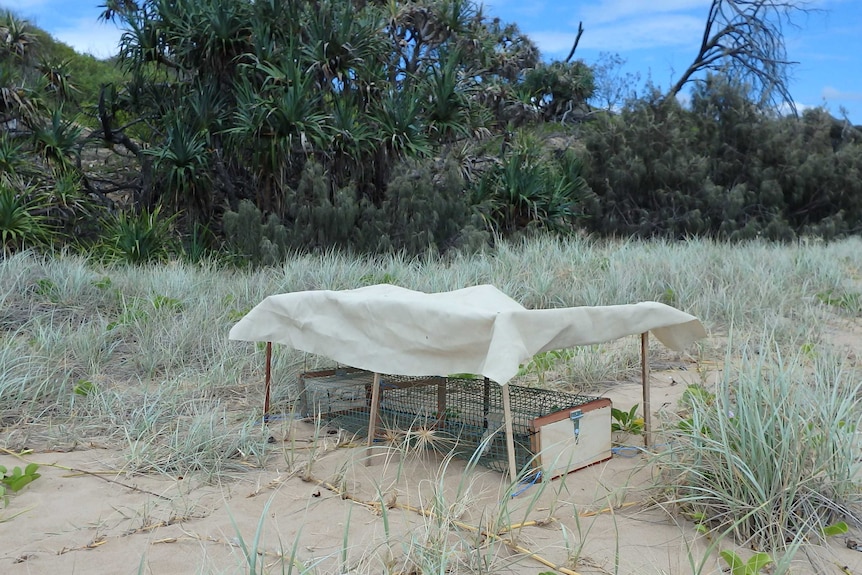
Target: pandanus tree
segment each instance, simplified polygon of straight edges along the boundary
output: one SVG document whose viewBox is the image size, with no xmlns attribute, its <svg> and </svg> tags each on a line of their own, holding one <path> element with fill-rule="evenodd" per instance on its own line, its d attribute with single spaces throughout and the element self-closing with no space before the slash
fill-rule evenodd
<svg viewBox="0 0 862 575">
<path fill-rule="evenodd" d="M 387 187 L 396 164 L 407 159 L 438 156 L 445 147 L 506 127 L 504 118 L 488 105 L 487 87 L 503 86 L 501 98 L 510 98 L 515 90 L 505 86 L 523 84 L 528 69 L 540 66 L 536 47 L 514 27 L 488 20 L 475 0 L 108 0 L 103 17 L 118 20 L 125 29 L 119 54 L 133 81 L 114 90 L 119 110 L 101 115 L 103 138 L 123 142 L 118 116 L 142 118 L 135 128 L 147 139 L 150 150 L 138 156 L 152 160 L 155 172 L 141 198 L 151 209 L 159 199 L 205 223 L 223 209 L 237 210 L 239 201 L 249 199 L 263 212 L 289 219 L 289 208 L 304 173 L 315 173 L 326 179 L 330 203 L 350 189 L 355 201 L 381 208 L 387 199 Z M 319 167 L 307 172 L 309 163 Z"/>
<path fill-rule="evenodd" d="M 40 41 L 39 30 L 7 11 L 0 11 L 0 197 L 0 233 L 5 252 L 53 241 L 69 242 L 81 237 L 75 225 L 82 215 L 88 214 L 93 202 L 84 192 L 83 180 L 78 161 L 83 129 L 77 121 L 78 106 L 76 100 L 78 91 L 73 82 L 69 59 L 51 56 L 56 46 L 47 38 Z"/>
<path fill-rule="evenodd" d="M 10 11 L 0 12 L 0 126 L 16 121 L 29 122 L 37 116 L 38 94 L 33 90 L 31 85 L 35 79 L 30 69 L 36 54 L 36 37 L 28 22 L 15 17 Z"/>
</svg>

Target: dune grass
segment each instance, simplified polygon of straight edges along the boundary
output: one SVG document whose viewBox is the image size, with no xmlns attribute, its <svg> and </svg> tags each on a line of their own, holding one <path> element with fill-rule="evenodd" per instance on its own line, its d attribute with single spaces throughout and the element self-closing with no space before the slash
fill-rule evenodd
<svg viewBox="0 0 862 575">
<path fill-rule="evenodd" d="M 786 359 L 776 350 L 748 344 L 738 362 L 730 358 L 714 393 L 693 387 L 685 397 L 687 416 L 668 427 L 669 450 L 655 456 L 663 475 L 659 483 L 668 493 L 668 500 L 705 526 L 719 530 L 731 528 L 740 544 L 761 550 L 777 550 L 796 537 L 819 541 L 830 526 L 846 520 L 858 525 L 862 519 L 862 495 L 859 491 L 859 431 L 862 427 L 862 382 L 843 366 L 844 361 L 828 354 L 813 359 L 798 355 Z"/>
<path fill-rule="evenodd" d="M 294 257 L 279 267 L 256 270 L 227 269 L 212 261 L 197 265 L 182 262 L 142 267 L 106 266 L 79 256 L 42 257 L 25 252 L 0 260 L 0 419 L 8 432 L 29 421 L 28 437 L 49 436 L 54 423 L 75 427 L 79 435 L 97 434 L 137 445 L 141 429 L 149 442 L 200 430 L 204 419 L 208 434 L 226 433 L 234 425 L 247 426 L 259 416 L 259 383 L 262 378 L 262 346 L 227 341 L 227 330 L 267 294 L 308 289 L 341 289 L 386 282 L 424 291 L 440 291 L 491 282 L 528 307 L 600 305 L 650 300 L 666 302 L 701 317 L 714 338 L 705 345 L 722 345 L 730 327 L 741 337 L 769 332 L 785 350 L 817 345 L 824 337 L 824 313 L 848 313 L 839 303 L 859 297 L 860 240 L 783 246 L 758 242 L 732 246 L 701 240 L 685 242 L 598 242 L 582 239 L 538 238 L 501 246 L 494 252 L 453 256 L 443 260 L 401 257 L 353 257 L 338 253 Z M 626 378 L 636 366 L 636 350 L 597 346 L 598 353 L 568 352 L 524 368 L 524 377 L 548 385 Z M 202 468 L 187 456 L 197 444 L 183 441 L 171 447 L 169 456 L 158 450 L 135 449 L 130 464 L 139 469 Z M 277 401 L 289 398 L 293 376 L 305 366 L 322 361 L 276 346 Z M 247 445 L 238 452 L 255 451 Z"/>
<path fill-rule="evenodd" d="M 261 421 L 264 346 L 227 341 L 228 329 L 267 294 L 308 289 L 345 289 L 386 282 L 424 291 L 441 291 L 490 282 L 529 308 L 663 301 L 700 317 L 713 337 L 690 353 L 705 357 L 746 358 L 737 372 L 726 371 L 710 405 L 691 404 L 692 434 L 680 436 L 664 460 L 667 498 L 722 529 L 775 493 L 791 477 L 797 492 L 774 503 L 785 521 L 777 528 L 754 515 L 735 529 L 740 539 L 768 547 L 809 524 L 796 517 L 817 507 L 825 524 L 856 508 L 851 491 L 855 477 L 823 460 L 816 477 L 795 474 L 808 458 L 834 453 L 833 463 L 855 457 L 848 430 L 857 429 L 860 411 L 856 399 L 859 368 L 853 361 L 838 361 L 829 344 L 829 322 L 858 319 L 857 303 L 862 292 L 862 239 L 782 245 L 756 242 L 731 246 L 704 240 L 680 242 L 536 238 L 502 245 L 493 251 L 444 258 L 356 257 L 336 252 L 292 257 L 276 268 L 230 269 L 215 261 L 134 267 L 105 264 L 76 255 L 40 256 L 26 251 L 0 260 L 0 447 L 69 446 L 95 438 L 124 449 L 127 471 L 183 475 L 193 473 L 214 481 L 265 464 L 271 448 Z M 637 351 L 607 345 L 540 358 L 523 368 L 521 382 L 568 390 L 599 382 L 629 379 L 637 367 Z M 408 545 L 411 561 L 445 569 L 489 571 L 496 558 L 492 548 L 466 566 L 456 549 L 461 542 L 438 537 L 438 525 L 428 518 L 426 534 Z M 297 372 L 328 363 L 276 345 L 274 357 L 274 403 L 289 413 Z M 749 483 L 732 482 L 732 491 L 719 492 L 729 479 L 719 472 L 729 459 Z M 778 478 L 756 475 L 766 461 L 777 458 L 791 467 Z M 791 423 L 805 415 L 805 406 L 817 407 L 818 431 Z M 769 415 L 761 409 L 788 396 L 799 400 L 782 404 L 797 411 Z M 566 533 L 570 556 L 575 563 L 583 546 Z M 794 452 L 797 445 L 813 443 L 823 450 Z M 723 483 L 692 482 L 691 476 Z"/>
</svg>

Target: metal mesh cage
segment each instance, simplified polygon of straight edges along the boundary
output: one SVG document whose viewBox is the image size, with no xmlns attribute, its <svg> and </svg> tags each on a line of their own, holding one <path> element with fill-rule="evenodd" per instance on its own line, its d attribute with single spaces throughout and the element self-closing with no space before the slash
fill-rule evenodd
<svg viewBox="0 0 862 575">
<path fill-rule="evenodd" d="M 451 451 L 463 458 L 471 458 L 482 447 L 477 460 L 481 465 L 503 472 L 508 469 L 501 386 L 487 380 L 446 377 L 413 377 L 381 375 L 377 430 L 374 442 L 401 446 L 438 448 L 445 453 Z M 301 374 L 300 379 L 300 410 L 304 416 L 314 416 L 331 425 L 359 435 L 367 435 L 371 410 L 373 373 L 349 368 Z M 533 464 L 536 446 L 534 420 L 554 413 L 574 409 L 598 398 L 510 385 L 510 394 L 516 462 L 519 469 Z"/>
</svg>

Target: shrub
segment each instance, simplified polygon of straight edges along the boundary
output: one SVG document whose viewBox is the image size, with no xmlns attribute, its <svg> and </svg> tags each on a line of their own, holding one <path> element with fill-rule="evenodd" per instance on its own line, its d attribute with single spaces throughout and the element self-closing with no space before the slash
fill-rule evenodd
<svg viewBox="0 0 862 575">
<path fill-rule="evenodd" d="M 387 199 L 382 206 L 382 214 L 388 228 L 388 235 L 391 249 L 416 254 L 429 250 L 443 252 L 450 248 L 463 246 L 470 232 L 466 229 L 469 223 L 470 211 L 465 190 L 465 183 L 458 169 L 450 162 L 408 161 L 397 167 L 388 185 Z"/>
<path fill-rule="evenodd" d="M 575 153 L 569 150 L 560 155 L 559 159 L 552 157 L 537 139 L 521 133 L 504 152 L 498 164 L 485 172 L 474 187 L 471 201 L 491 230 L 500 235 L 507 235 L 528 228 L 540 228 L 558 232 L 571 232 L 581 214 L 581 203 L 590 193 L 589 186 L 582 176 L 583 166 Z"/>
<path fill-rule="evenodd" d="M 807 110 L 802 117 L 772 117 L 758 111 L 747 99 L 745 87 L 719 76 L 710 77 L 693 92 L 691 109 L 684 109 L 676 100 L 664 101 L 658 94 L 630 103 L 619 115 L 603 114 L 586 127 L 585 138 L 589 156 L 587 180 L 600 202 L 590 205 L 588 229 L 607 235 L 684 237 L 698 234 L 733 240 L 761 237 L 787 241 L 806 234 L 832 238 L 862 229 L 862 184 L 858 176 L 862 167 L 862 137 L 855 128 L 840 123 L 823 110 Z"/>
<path fill-rule="evenodd" d="M 334 248 L 373 253 L 382 253 L 395 251 L 416 254 L 430 250 L 440 252 L 469 243 L 475 245 L 478 233 L 469 227 L 470 209 L 464 189 L 463 179 L 455 166 L 441 161 L 439 167 L 431 161 L 408 161 L 397 165 L 387 185 L 386 199 L 378 206 L 357 193 L 352 186 L 333 189 L 331 179 L 325 176 L 321 166 L 312 162 L 307 163 L 296 189 L 289 191 L 285 198 L 286 214 L 283 222 L 271 213 L 264 222 L 263 214 L 249 201 L 241 202 L 237 212 L 227 212 L 224 217 L 224 232 L 229 248 L 256 263 L 270 264 L 280 260 L 289 252 L 323 251 Z"/>
<path fill-rule="evenodd" d="M 26 195 L 30 190 L 21 193 L 11 186 L 0 182 L 0 238 L 4 256 L 26 247 L 31 247 L 48 242 L 52 234 L 52 230 L 46 217 L 36 213 L 36 205 Z"/>
<path fill-rule="evenodd" d="M 726 368 L 716 393 L 686 393 L 685 401 L 691 415 L 672 428 L 670 449 L 658 455 L 665 498 L 702 524 L 720 531 L 731 527 L 741 543 L 760 549 L 776 549 L 799 536 L 822 538 L 823 529 L 845 517 L 857 522 L 862 516 L 859 480 L 858 439 L 862 415 L 859 397 L 862 384 L 850 382 L 835 358 L 820 358 L 810 374 L 798 364 L 783 364 L 780 357 L 748 350 L 739 369 Z"/>
<path fill-rule="evenodd" d="M 176 216 L 162 217 L 159 206 L 152 211 L 144 210 L 137 214 L 123 211 L 119 212 L 105 221 L 103 225 L 103 237 L 99 250 L 110 260 L 121 261 L 131 264 L 139 264 L 166 261 L 171 253 L 176 250 L 172 226 Z"/>
<path fill-rule="evenodd" d="M 226 242 L 229 250 L 251 263 L 272 265 L 282 260 L 287 251 L 287 231 L 274 214 L 270 214 L 269 218 L 264 223 L 262 215 L 256 206 L 250 200 L 242 200 L 239 205 L 237 212 L 228 211 L 224 213 L 223 228 Z"/>
</svg>

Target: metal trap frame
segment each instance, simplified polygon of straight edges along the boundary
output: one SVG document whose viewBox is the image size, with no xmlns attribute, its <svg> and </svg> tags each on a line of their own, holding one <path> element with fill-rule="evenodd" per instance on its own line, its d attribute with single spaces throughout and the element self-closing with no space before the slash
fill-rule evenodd
<svg viewBox="0 0 862 575">
<path fill-rule="evenodd" d="M 465 459 L 475 458 L 477 464 L 505 473 L 510 464 L 504 429 L 504 400 L 502 386 L 488 380 L 462 377 L 415 377 L 395 375 L 379 375 L 379 397 L 374 397 L 374 373 L 349 367 L 303 373 L 299 377 L 299 412 L 304 416 L 317 418 L 329 425 L 357 435 L 367 435 L 369 446 L 387 446 L 406 449 L 429 448 Z M 610 416 L 611 403 L 609 399 L 528 387 L 509 385 L 510 407 L 516 465 L 519 470 L 541 471 L 547 476 L 558 476 L 611 457 Z"/>
</svg>

